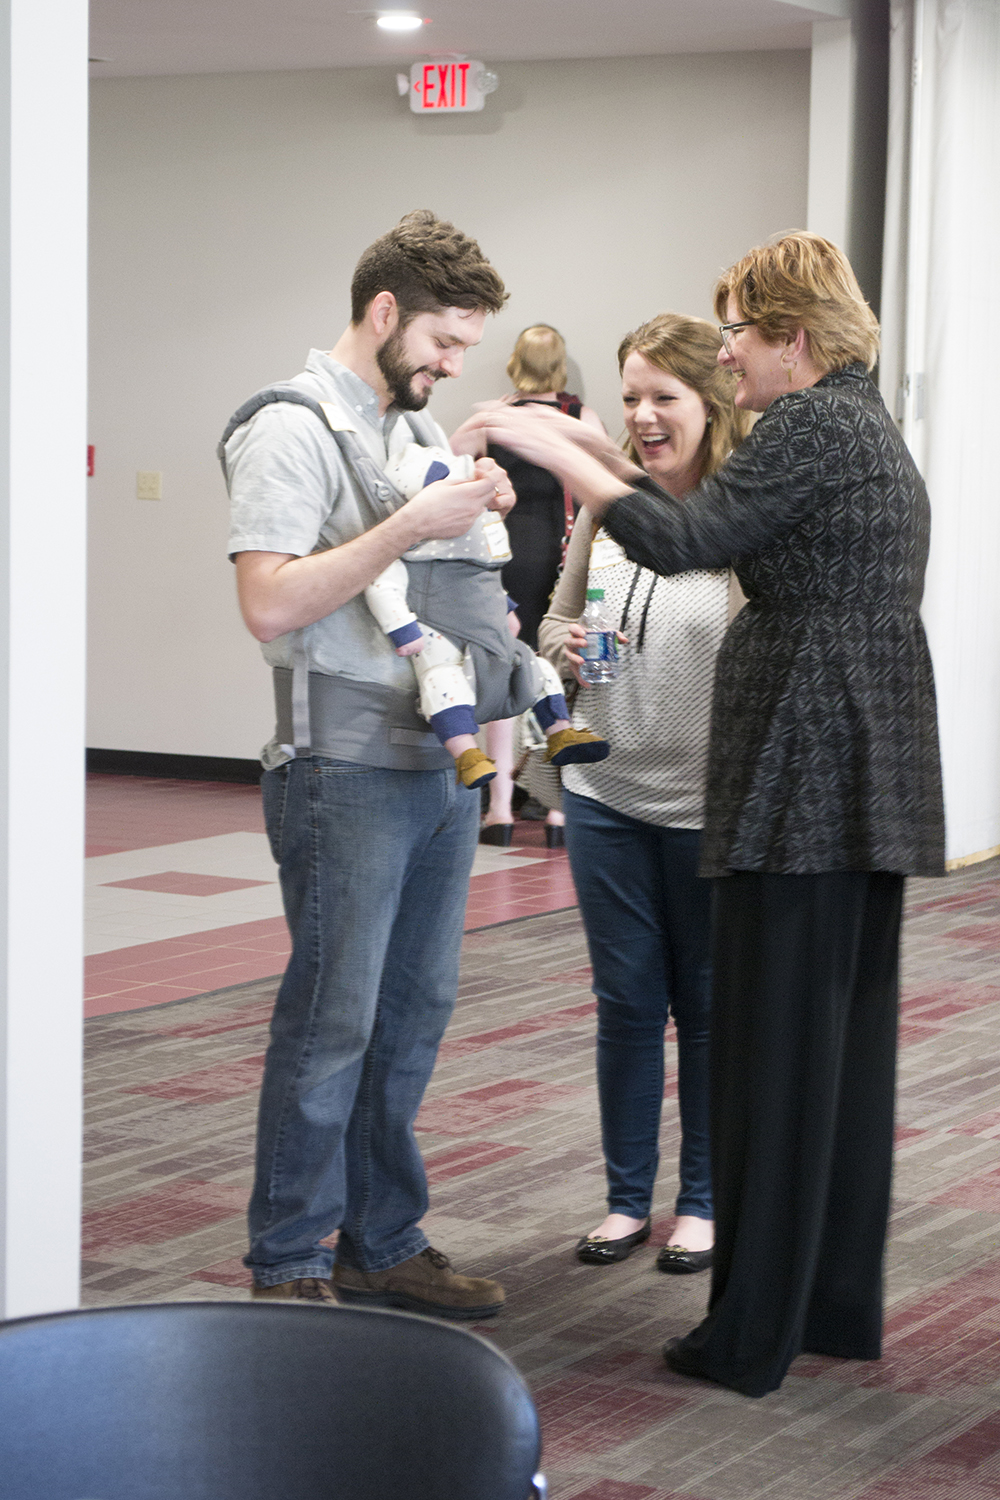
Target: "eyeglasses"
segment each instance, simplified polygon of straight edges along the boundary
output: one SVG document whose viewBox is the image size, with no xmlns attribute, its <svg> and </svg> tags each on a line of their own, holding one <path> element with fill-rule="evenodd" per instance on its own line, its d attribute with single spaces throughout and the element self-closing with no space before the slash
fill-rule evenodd
<svg viewBox="0 0 1000 1500">
<path fill-rule="evenodd" d="M 728 323 L 719 326 L 719 330 L 725 350 L 729 354 L 733 353 L 731 340 L 733 334 L 742 329 L 754 325 L 754 320 L 747 320 L 738 322 Z"/>
</svg>

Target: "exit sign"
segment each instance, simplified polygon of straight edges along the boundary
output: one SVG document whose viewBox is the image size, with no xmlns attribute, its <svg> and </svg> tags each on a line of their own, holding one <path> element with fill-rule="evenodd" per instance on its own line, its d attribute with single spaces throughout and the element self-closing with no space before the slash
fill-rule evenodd
<svg viewBox="0 0 1000 1500">
<path fill-rule="evenodd" d="M 423 115 L 432 112 L 474 112 L 483 110 L 486 92 L 493 91 L 482 87 L 487 80 L 495 86 L 495 81 L 486 72 L 483 62 L 470 60 L 462 61 L 414 63 L 410 69 L 409 86 L 410 109 Z"/>
</svg>

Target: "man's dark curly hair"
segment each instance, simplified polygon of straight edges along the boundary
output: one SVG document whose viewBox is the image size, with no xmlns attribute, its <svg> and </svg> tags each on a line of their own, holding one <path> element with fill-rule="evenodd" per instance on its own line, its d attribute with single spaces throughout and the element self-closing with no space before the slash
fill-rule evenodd
<svg viewBox="0 0 1000 1500">
<path fill-rule="evenodd" d="M 425 208 L 407 213 L 392 230 L 379 238 L 360 257 L 351 284 L 352 323 L 359 326 L 369 305 L 380 292 L 389 291 L 395 297 L 403 327 L 419 313 L 450 307 L 499 313 L 508 297 L 501 278 L 482 253 L 479 244 Z"/>
</svg>

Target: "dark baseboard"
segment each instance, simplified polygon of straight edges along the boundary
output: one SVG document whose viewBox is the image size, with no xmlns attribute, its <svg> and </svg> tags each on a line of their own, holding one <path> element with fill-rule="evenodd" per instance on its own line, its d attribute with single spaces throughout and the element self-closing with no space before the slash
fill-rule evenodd
<svg viewBox="0 0 1000 1500">
<path fill-rule="evenodd" d="M 258 760 L 90 748 L 86 752 L 86 769 L 91 772 L 188 780 L 197 780 L 249 784 L 258 784 L 263 770 Z"/>
</svg>

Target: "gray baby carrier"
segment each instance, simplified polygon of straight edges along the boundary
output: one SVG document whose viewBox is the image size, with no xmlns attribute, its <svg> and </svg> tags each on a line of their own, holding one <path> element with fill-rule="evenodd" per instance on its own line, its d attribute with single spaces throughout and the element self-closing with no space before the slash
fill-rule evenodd
<svg viewBox="0 0 1000 1500">
<path fill-rule="evenodd" d="M 406 562 L 409 575 L 408 604 L 418 618 L 467 650 L 475 673 L 476 698 L 475 711 L 478 723 L 514 717 L 527 710 L 537 694 L 532 651 L 512 636 L 506 621 L 506 598 L 496 586 L 491 571 L 473 563 L 420 559 Z M 256 392 L 233 414 L 216 450 L 228 485 L 225 446 L 232 434 L 265 406 L 280 401 L 303 406 L 315 414 L 336 443 L 359 488 L 373 527 L 391 515 L 406 501 L 360 443 L 351 425 L 335 403 L 321 402 L 290 384 L 277 384 Z M 310 753 L 308 666 L 302 630 L 293 632 L 292 723 L 296 754 Z M 436 436 L 420 414 L 407 412 L 404 416 L 418 444 L 435 447 Z M 461 590 L 455 588 L 455 568 L 465 566 Z"/>
</svg>

